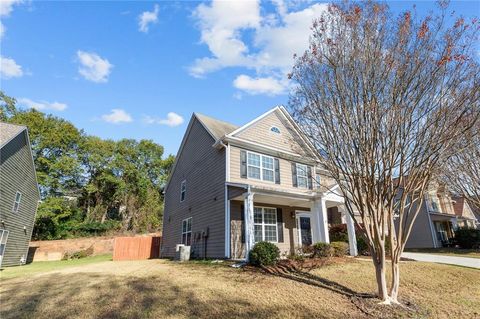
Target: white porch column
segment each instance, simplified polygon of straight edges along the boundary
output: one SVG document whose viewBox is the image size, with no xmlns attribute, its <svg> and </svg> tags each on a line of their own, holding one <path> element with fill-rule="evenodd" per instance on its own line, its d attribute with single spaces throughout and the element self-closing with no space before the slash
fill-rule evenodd
<svg viewBox="0 0 480 319">
<path fill-rule="evenodd" d="M 326 205 L 326 201 L 322 198 L 318 198 L 313 201 L 311 207 L 313 228 L 313 233 L 312 235 L 314 243 L 318 242 L 322 242 L 329 243 L 328 220 Z"/>
<path fill-rule="evenodd" d="M 254 193 L 248 191 L 244 197 L 244 211 L 245 233 L 245 259 L 248 261 L 250 251 L 253 247 L 254 243 Z"/>
<path fill-rule="evenodd" d="M 343 217 L 344 216 L 345 216 L 347 228 L 349 244 L 349 251 L 351 256 L 356 256 L 358 255 L 357 244 L 354 221 L 351 215 L 347 212 L 346 212 L 344 207 L 339 207 L 339 211 L 341 211 Z"/>
</svg>

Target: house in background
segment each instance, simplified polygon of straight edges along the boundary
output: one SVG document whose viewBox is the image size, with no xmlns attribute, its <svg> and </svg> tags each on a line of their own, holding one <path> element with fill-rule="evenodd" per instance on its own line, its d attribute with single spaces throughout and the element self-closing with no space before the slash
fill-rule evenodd
<svg viewBox="0 0 480 319">
<path fill-rule="evenodd" d="M 478 222 L 477 218 L 472 209 L 464 197 L 452 197 L 455 214 L 457 215 L 457 223 L 458 227 L 477 228 Z"/>
<path fill-rule="evenodd" d="M 40 199 L 40 195 L 36 178 L 36 174 L 27 127 L 15 125 L 0 122 L 0 267 L 11 266 L 24 264 L 26 261 L 29 243 L 31 238 L 38 203 Z"/>
<path fill-rule="evenodd" d="M 449 245 L 454 236 L 454 230 L 459 227 L 470 227 L 475 228 L 477 221 L 475 216 L 466 201 L 460 197 L 452 197 L 446 186 L 442 185 L 436 185 L 427 193 L 422 207 L 415 221 L 409 238 L 406 244 L 406 248 L 438 248 Z"/>
<path fill-rule="evenodd" d="M 275 107 L 247 124 L 238 126 L 198 114 L 193 114 L 179 149 L 173 169 L 165 190 L 165 202 L 161 256 L 174 258 L 177 243 L 190 246 L 192 257 L 245 259 L 255 242 L 264 241 L 275 243 L 283 254 L 292 254 L 302 247 L 317 242 L 329 242 L 328 224 L 334 217 L 336 222 L 345 222 L 349 231 L 350 253 L 356 256 L 356 242 L 354 230 L 354 223 L 349 214 L 345 214 L 344 201 L 336 185 L 319 166 L 316 152 L 284 107 Z"/>
</svg>

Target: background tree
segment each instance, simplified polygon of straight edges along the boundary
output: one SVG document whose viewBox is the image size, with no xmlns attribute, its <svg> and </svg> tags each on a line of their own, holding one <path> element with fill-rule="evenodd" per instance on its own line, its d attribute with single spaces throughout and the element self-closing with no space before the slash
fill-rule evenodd
<svg viewBox="0 0 480 319">
<path fill-rule="evenodd" d="M 459 143 L 458 152 L 452 155 L 449 159 L 445 168 L 444 181 L 455 194 L 465 197 L 469 204 L 476 208 L 478 210 L 480 210 L 480 120 L 472 129 Z"/>
<path fill-rule="evenodd" d="M 0 120 L 28 126 L 39 186 L 41 190 L 42 202 L 39 206 L 33 237 L 37 239 L 53 239 L 101 234 L 107 231 L 124 231 L 135 232 L 158 231 L 161 226 L 163 211 L 163 189 L 174 160 L 173 156 L 164 157 L 164 148 L 150 140 L 139 141 L 124 139 L 117 141 L 105 140 L 95 136 L 89 136 L 66 120 L 33 110 L 20 110 L 16 108 L 14 99 L 0 92 Z"/>
<path fill-rule="evenodd" d="M 479 118 L 479 83 L 480 70 L 474 46 L 477 40 L 478 20 L 466 21 L 459 17 L 452 27 L 445 27 L 446 8 L 442 3 L 439 15 L 419 20 L 414 11 L 407 11 L 395 18 L 384 3 L 365 2 L 331 5 L 327 13 L 313 23 L 310 47 L 303 55 L 297 58 L 291 75 L 297 86 L 291 100 L 294 115 L 321 155 L 321 162 L 338 184 L 345 198 L 347 211 L 354 217 L 354 210 L 359 212 L 361 221 L 358 225 L 369 246 L 376 272 L 379 298 L 386 304 L 398 302 L 400 275 L 399 261 L 415 219 L 423 203 L 425 193 L 429 185 L 439 174 L 445 162 L 456 149 L 456 144 Z M 386 241 L 390 244 L 392 280 L 388 290 L 386 278 Z"/>
</svg>

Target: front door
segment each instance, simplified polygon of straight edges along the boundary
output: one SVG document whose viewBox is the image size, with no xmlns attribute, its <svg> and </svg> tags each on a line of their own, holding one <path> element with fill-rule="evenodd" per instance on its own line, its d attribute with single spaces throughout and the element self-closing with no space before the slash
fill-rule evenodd
<svg viewBox="0 0 480 319">
<path fill-rule="evenodd" d="M 297 217 L 297 225 L 299 232 L 299 242 L 303 248 L 303 246 L 308 246 L 312 245 L 312 240 L 311 221 L 310 216 L 307 216 L 303 214 L 299 214 Z"/>
</svg>

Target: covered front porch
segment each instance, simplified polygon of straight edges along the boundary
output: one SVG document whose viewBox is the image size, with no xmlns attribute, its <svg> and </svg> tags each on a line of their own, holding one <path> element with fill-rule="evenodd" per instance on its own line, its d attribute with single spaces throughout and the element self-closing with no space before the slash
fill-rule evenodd
<svg viewBox="0 0 480 319">
<path fill-rule="evenodd" d="M 329 234 L 329 224 L 345 223 L 347 225 L 349 241 L 350 255 L 357 255 L 356 239 L 353 219 L 345 212 L 343 198 L 333 192 L 326 192 L 294 193 L 255 187 L 248 185 L 241 186 L 229 186 L 228 193 L 227 213 L 229 217 L 229 226 L 226 236 L 229 240 L 228 250 L 225 255 L 232 259 L 246 259 L 250 250 L 257 241 L 269 241 L 275 243 L 279 248 L 282 256 L 301 253 L 303 246 L 309 246 L 318 242 L 330 243 Z"/>
</svg>

